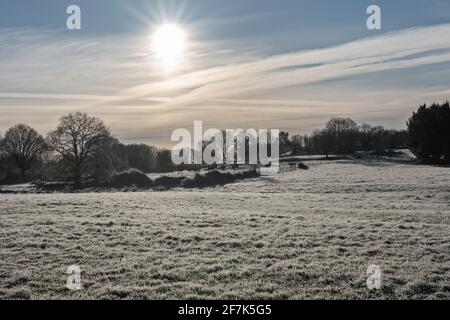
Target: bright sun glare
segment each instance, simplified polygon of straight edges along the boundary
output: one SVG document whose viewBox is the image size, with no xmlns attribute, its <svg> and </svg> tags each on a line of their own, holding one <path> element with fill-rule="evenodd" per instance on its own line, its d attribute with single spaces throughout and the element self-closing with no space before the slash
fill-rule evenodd
<svg viewBox="0 0 450 320">
<path fill-rule="evenodd" d="M 174 67 L 177 62 L 182 56 L 184 52 L 186 44 L 186 36 L 184 30 L 180 26 L 173 24 L 166 24 L 158 27 L 153 35 L 153 49 L 158 58 L 159 58 L 165 67 Z"/>
</svg>

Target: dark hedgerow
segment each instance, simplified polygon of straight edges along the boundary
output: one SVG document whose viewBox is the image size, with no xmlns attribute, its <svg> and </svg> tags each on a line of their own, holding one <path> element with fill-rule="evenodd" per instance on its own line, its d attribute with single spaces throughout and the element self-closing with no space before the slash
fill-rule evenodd
<svg viewBox="0 0 450 320">
<path fill-rule="evenodd" d="M 148 188 L 152 186 L 152 180 L 144 173 L 136 169 L 130 169 L 118 173 L 113 176 L 107 186 L 113 187 L 117 187 L 117 188 L 129 186 L 135 186 L 141 188 Z"/>
</svg>

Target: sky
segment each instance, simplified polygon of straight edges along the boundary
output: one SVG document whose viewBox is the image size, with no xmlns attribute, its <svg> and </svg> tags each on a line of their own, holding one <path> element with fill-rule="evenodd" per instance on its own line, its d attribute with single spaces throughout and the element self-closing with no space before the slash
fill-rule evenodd
<svg viewBox="0 0 450 320">
<path fill-rule="evenodd" d="M 170 133 L 177 128 L 192 128 L 194 120 L 202 120 L 205 128 L 276 128 L 294 133 L 307 134 L 320 127 L 332 116 L 350 117 L 359 122 L 399 129 L 405 128 L 407 119 L 418 106 L 424 103 L 441 102 L 450 98 L 450 0 L 356 0 L 352 1 L 312 0 L 228 0 L 224 1 L 196 0 L 185 1 L 119 0 L 1 0 L 0 5 L 0 136 L 13 124 L 24 123 L 31 125 L 44 135 L 56 127 L 59 118 L 69 112 L 80 111 L 99 117 L 111 128 L 114 135 L 124 143 L 146 143 L 158 146 L 170 146 Z M 187 46 L 169 71 L 157 55 L 152 37 L 160 25 L 177 24 L 185 33 Z M 74 4 L 81 8 L 81 30 L 68 30 L 66 26 L 66 7 Z M 381 8 L 382 30 L 369 30 L 366 25 L 368 6 L 373 4 Z"/>
</svg>

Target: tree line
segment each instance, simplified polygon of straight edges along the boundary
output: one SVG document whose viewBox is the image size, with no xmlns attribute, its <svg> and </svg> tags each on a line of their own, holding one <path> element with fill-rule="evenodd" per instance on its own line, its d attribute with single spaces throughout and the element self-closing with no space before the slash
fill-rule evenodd
<svg viewBox="0 0 450 320">
<path fill-rule="evenodd" d="M 311 135 L 295 135 L 290 137 L 288 132 L 280 132 L 280 153 L 284 154 L 289 152 L 294 155 L 322 154 L 326 156 L 333 154 L 350 154 L 356 151 L 370 151 L 377 155 L 381 155 L 389 153 L 395 149 L 408 148 L 418 159 L 421 163 L 430 164 L 450 164 L 450 110 L 449 101 L 440 104 L 434 103 L 428 106 L 424 104 L 407 120 L 407 130 L 388 130 L 380 126 L 371 126 L 367 124 L 359 125 L 350 118 L 331 118 L 323 129 L 314 131 Z"/>
<path fill-rule="evenodd" d="M 295 135 L 291 137 L 285 132 L 280 132 L 280 146 L 282 155 L 289 152 L 293 155 L 302 155 L 321 154 L 327 157 L 331 154 L 350 154 L 356 151 L 373 151 L 374 154 L 381 155 L 388 153 L 395 149 L 407 148 L 408 144 L 407 130 L 388 130 L 381 126 L 371 126 L 367 124 L 358 125 L 356 122 L 349 118 L 332 118 L 327 123 L 323 129 L 314 131 L 311 135 Z"/>
<path fill-rule="evenodd" d="M 112 136 L 111 132 L 99 118 L 91 117 L 84 113 L 71 113 L 61 118 L 56 129 L 48 134 L 45 138 L 32 128 L 23 124 L 16 125 L 7 130 L 3 138 L 0 137 L 0 182 L 11 182 L 29 179 L 40 179 L 48 181 L 73 181 L 75 185 L 79 185 L 84 177 L 98 181 L 106 179 L 115 172 L 135 168 L 144 172 L 157 171 L 162 171 L 170 169 L 170 150 L 157 148 L 143 144 L 124 145 Z"/>
<path fill-rule="evenodd" d="M 48 134 L 45 138 L 32 128 L 23 124 L 15 125 L 7 130 L 4 137 L 0 137 L 0 183 L 16 182 L 21 180 L 40 179 L 47 181 L 73 181 L 76 186 L 81 184 L 83 178 L 98 181 L 106 179 L 116 172 L 134 168 L 144 172 L 162 172 L 176 169 L 171 160 L 171 150 L 140 144 L 124 145 L 112 136 L 111 132 L 99 118 L 91 117 L 84 113 L 76 112 L 62 117 L 56 129 Z M 407 122 L 407 130 L 388 130 L 380 126 L 359 125 L 350 118 L 331 118 L 323 128 L 315 131 L 310 135 L 296 135 L 290 136 L 288 132 L 281 132 L 279 137 L 280 155 L 302 155 L 321 154 L 327 157 L 331 154 L 349 154 L 360 150 L 371 151 L 378 156 L 400 148 L 408 148 L 424 163 L 450 163 L 450 110 L 448 101 L 442 104 L 422 105 Z"/>
</svg>

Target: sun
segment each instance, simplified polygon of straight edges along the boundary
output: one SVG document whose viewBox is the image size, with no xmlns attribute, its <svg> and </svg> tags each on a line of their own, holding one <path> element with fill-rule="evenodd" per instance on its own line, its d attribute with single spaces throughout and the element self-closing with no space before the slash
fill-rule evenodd
<svg viewBox="0 0 450 320">
<path fill-rule="evenodd" d="M 157 28 L 153 35 L 152 44 L 154 53 L 155 53 L 158 59 L 160 59 L 164 67 L 169 67 L 171 68 L 175 66 L 184 53 L 186 45 L 186 35 L 184 30 L 179 26 L 175 24 L 165 24 L 158 27 Z"/>
</svg>

